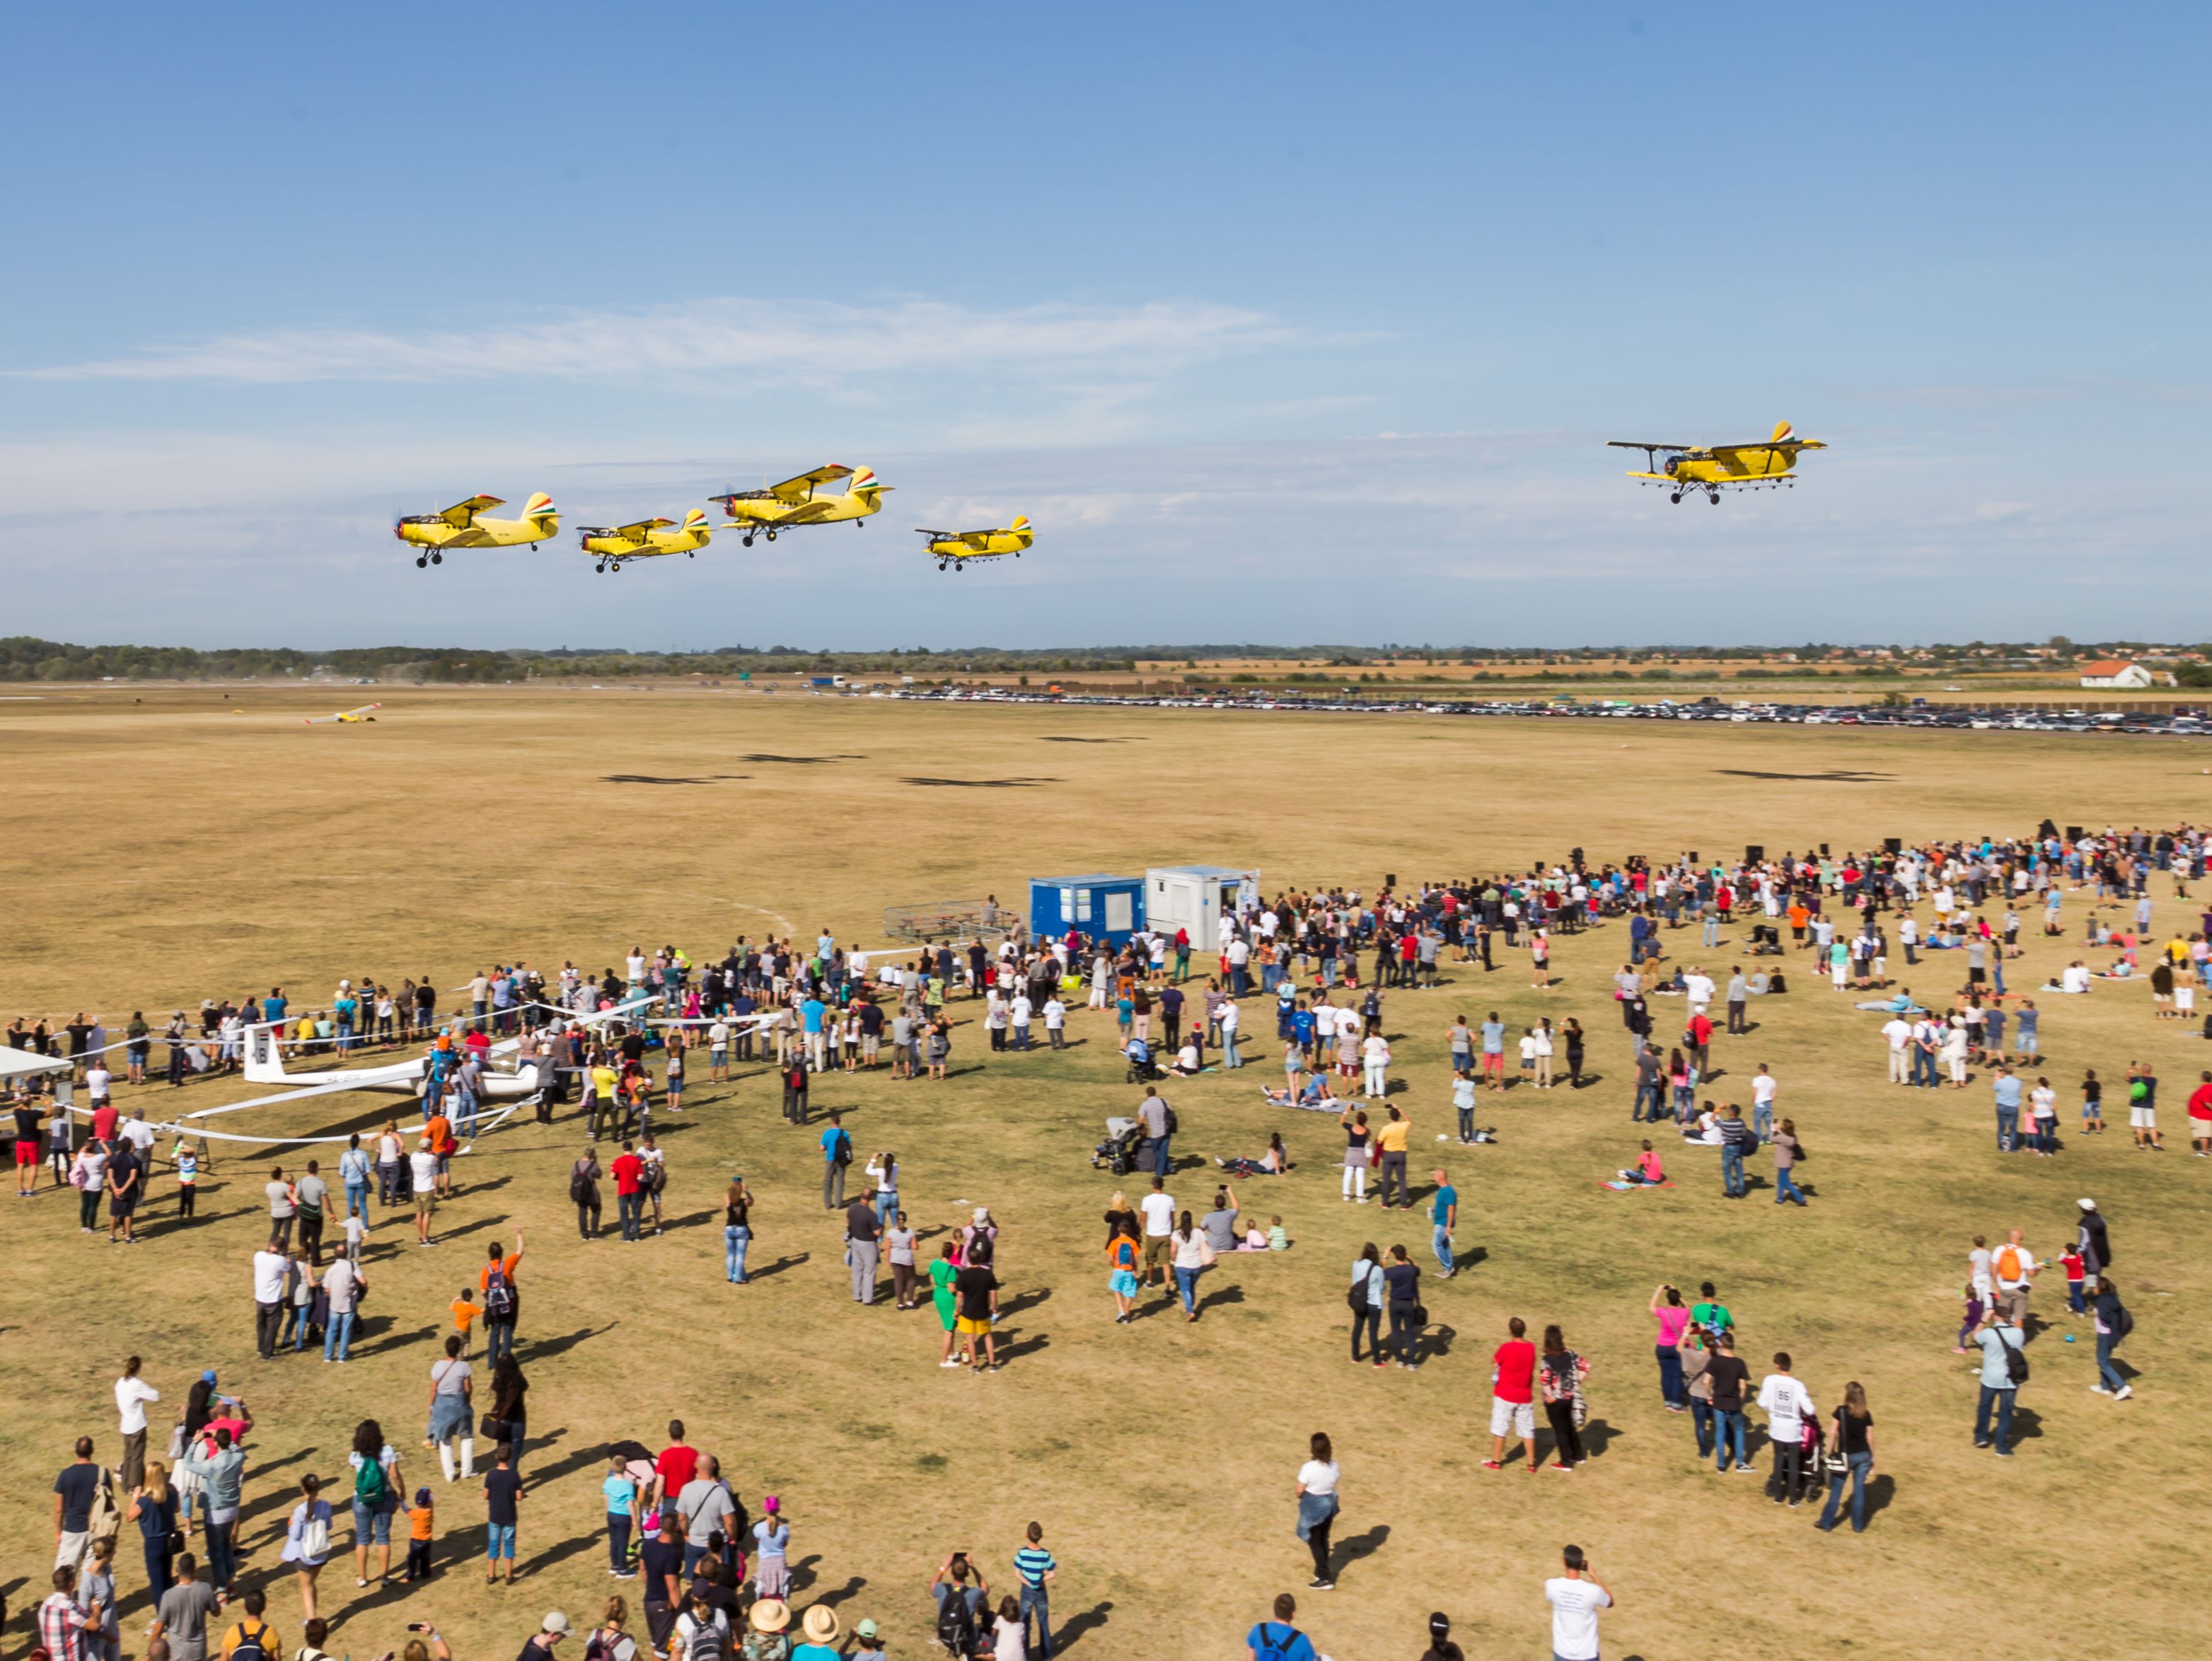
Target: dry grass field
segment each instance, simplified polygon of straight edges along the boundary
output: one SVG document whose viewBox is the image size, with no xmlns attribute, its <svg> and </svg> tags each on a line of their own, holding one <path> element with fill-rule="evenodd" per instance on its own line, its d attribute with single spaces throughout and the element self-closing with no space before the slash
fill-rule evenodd
<svg viewBox="0 0 2212 1661">
<path fill-rule="evenodd" d="M 814 1136 L 780 1127 L 769 1078 L 693 1090 L 670 1147 L 669 1232 L 637 1247 L 577 1240 L 564 1182 L 581 1129 L 520 1128 L 482 1145 L 427 1252 L 395 1214 L 372 1237 L 370 1317 L 351 1366 L 253 1358 L 247 1257 L 258 1233 L 258 1171 L 228 1159 L 192 1232 L 178 1232 L 164 1182 L 147 1241 L 125 1251 L 76 1234 L 59 1196 L 13 1204 L 0 1220 L 0 1384 L 14 1406 L 0 1457 L 0 1585 L 21 1610 L 45 1582 L 52 1475 L 82 1429 L 116 1447 L 108 1384 L 133 1350 L 172 1401 L 208 1365 L 259 1415 L 245 1531 L 285 1645 L 298 1644 L 298 1603 L 275 1560 L 297 1476 L 335 1471 L 364 1413 L 417 1449 L 434 1334 L 488 1242 L 526 1226 L 521 1353 L 534 1384 L 519 1586 L 483 1585 L 481 1501 L 460 1484 L 440 1492 L 445 1573 L 426 1590 L 360 1592 L 332 1566 L 333 1654 L 376 1655 L 434 1618 L 465 1661 L 511 1655 L 548 1606 L 586 1621 L 606 1593 L 595 1455 L 681 1414 L 750 1501 L 783 1495 L 802 1591 L 884 1623 L 896 1657 L 927 1653 L 926 1582 L 948 1548 L 974 1549 L 999 1583 L 1031 1517 L 1060 1558 L 1054 1615 L 1091 1660 L 1233 1654 L 1273 1592 L 1299 1588 L 1302 1623 L 1337 1661 L 1416 1656 L 1430 1609 L 1450 1610 L 1470 1656 L 1546 1653 L 1540 1582 L 1573 1539 L 1616 1593 L 1607 1656 L 2142 1657 L 2199 1652 L 2209 1608 L 2196 1550 L 2211 1491 L 2200 1454 L 2211 1168 L 2185 1151 L 2181 1100 L 2212 1050 L 2126 988 L 2047 1002 L 2043 1043 L 2069 1129 L 2081 1070 L 2153 1058 L 2164 1079 L 2169 1152 L 2132 1153 L 2124 1129 L 2047 1161 L 1993 1153 L 1989 1094 L 1887 1087 L 1875 1020 L 1804 977 L 1716 1051 L 1722 1097 L 1768 1062 L 1812 1151 L 1809 1210 L 1723 1201 L 1711 1153 L 1665 1148 L 1679 1187 L 1620 1196 L 1598 1183 L 1633 1153 L 1626 1056 L 1606 977 L 1626 952 L 1617 928 L 1560 944 L 1556 990 L 1534 993 L 1522 960 L 1386 1001 L 1418 1156 L 1449 1123 L 1444 1032 L 1455 1012 L 1581 1017 L 1598 1082 L 1484 1101 L 1498 1143 L 1449 1152 L 1471 1269 L 1427 1292 L 1440 1353 L 1418 1374 L 1350 1366 L 1342 1281 L 1363 1239 L 1426 1249 L 1425 1220 L 1339 1202 L 1334 1123 L 1263 1106 L 1274 1065 L 1179 1086 L 1178 1198 L 1203 1210 L 1215 1154 L 1256 1154 L 1279 1128 L 1301 1168 L 1239 1192 L 1296 1239 L 1289 1255 L 1226 1259 L 1205 1281 L 1206 1318 L 1111 1323 L 1091 1145 L 1134 1095 L 1097 1016 L 1066 1054 L 995 1057 L 964 1024 L 945 1084 L 824 1079 L 861 1149 L 896 1148 L 916 1223 L 934 1231 L 987 1201 L 1002 1224 L 1010 1366 L 993 1378 L 939 1371 L 934 1321 L 848 1300 L 836 1225 L 819 1208 Z M 950 706 L 696 691 L 387 691 L 377 725 L 305 727 L 344 690 L 111 690 L 0 703 L 8 804 L 0 1015 L 168 1010 L 276 983 L 318 1002 L 339 976 L 430 974 L 446 989 L 498 958 L 597 969 L 636 942 L 706 952 L 768 930 L 877 940 L 884 904 L 993 892 L 1024 904 L 1028 876 L 1196 861 L 1261 866 L 1267 884 L 1486 873 L 1582 844 L 1595 857 L 1785 848 L 2205 815 L 2203 746 L 2092 738 Z M 1689 1423 L 1661 1409 L 1644 1305 L 1660 1279 L 1720 1283 L 1754 1368 L 1786 1347 L 1825 1411 L 1859 1378 L 1877 1415 L 1879 1511 L 1865 1536 L 1829 1535 L 1693 1457 Z M 1970 1235 L 2017 1226 L 2055 1250 L 2083 1193 L 2112 1218 L 2141 1384 L 2124 1405 L 2091 1395 L 2094 1364 L 2047 1278 L 2014 1461 L 1972 1451 L 1972 1376 L 1950 1349 Z M 1488 1359 L 1509 1315 L 1558 1322 L 1591 1359 L 1592 1463 L 1571 1475 L 1486 1472 Z M 1292 1476 L 1313 1429 L 1333 1434 L 1346 1472 L 1339 1590 L 1307 1595 Z M 716 1197 L 735 1168 L 760 1195 L 752 1287 L 724 1284 Z M 270 1134 L 313 1135 L 380 1121 L 382 1099 L 337 1098 L 276 1110 Z M 126 1540 L 125 1654 L 143 1652 L 143 1573 Z M 2078 951 L 2034 939 L 2010 983 L 2033 987 Z M 1933 997 L 1963 970 L 1927 963 L 1905 978 Z M 2157 882 L 2160 927 L 2189 915 Z"/>
</svg>

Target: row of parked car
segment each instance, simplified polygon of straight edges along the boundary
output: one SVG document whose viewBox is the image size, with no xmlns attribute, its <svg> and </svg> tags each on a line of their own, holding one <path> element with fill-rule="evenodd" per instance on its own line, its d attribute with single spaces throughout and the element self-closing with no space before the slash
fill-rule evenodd
<svg viewBox="0 0 2212 1661">
<path fill-rule="evenodd" d="M 1919 700 L 1900 706 L 1725 702 L 1711 697 L 1692 702 L 1600 700 L 1386 699 L 1339 696 L 1303 696 L 1260 691 L 1197 695 L 1069 693 L 993 687 L 947 687 L 873 691 L 868 695 L 928 701 L 1131 707 L 1317 711 L 1366 714 L 1415 714 L 1561 719 L 1613 719 L 2049 732 L 2097 732 L 2185 736 L 2212 733 L 2203 710 L 2087 712 L 2021 707 L 1939 705 Z"/>
</svg>

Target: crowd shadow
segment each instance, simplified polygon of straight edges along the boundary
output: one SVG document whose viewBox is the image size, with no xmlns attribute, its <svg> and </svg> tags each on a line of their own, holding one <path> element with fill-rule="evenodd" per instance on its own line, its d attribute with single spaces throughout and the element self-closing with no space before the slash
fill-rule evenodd
<svg viewBox="0 0 2212 1661">
<path fill-rule="evenodd" d="M 767 1278 L 808 1262 L 811 1253 L 801 1252 L 783 1256 L 769 1264 L 757 1268 L 748 1265 L 746 1279 L 750 1281 Z"/>
<path fill-rule="evenodd" d="M 1040 1305 L 1049 1300 L 1053 1294 L 1052 1287 L 1036 1287 L 1024 1290 L 1000 1305 L 1000 1311 L 1002 1317 L 1013 1316 Z"/>
<path fill-rule="evenodd" d="M 533 1577 L 601 1543 L 604 1536 L 596 1530 L 586 1530 L 546 1548 L 530 1559 L 517 1563 L 515 1572 L 518 1578 Z"/>
<path fill-rule="evenodd" d="M 434 1323 L 401 1332 L 394 1317 L 382 1317 L 358 1322 L 349 1350 L 349 1358 L 380 1354 L 406 1346 L 422 1339 L 436 1335 L 441 1328 Z M 380 1317 L 384 1324 L 379 1326 L 373 1323 Z"/>
<path fill-rule="evenodd" d="M 1580 1429 L 1579 1435 L 1586 1454 L 1592 1458 L 1602 1457 L 1613 1440 L 1624 1433 L 1603 1419 L 1591 1418 Z"/>
</svg>

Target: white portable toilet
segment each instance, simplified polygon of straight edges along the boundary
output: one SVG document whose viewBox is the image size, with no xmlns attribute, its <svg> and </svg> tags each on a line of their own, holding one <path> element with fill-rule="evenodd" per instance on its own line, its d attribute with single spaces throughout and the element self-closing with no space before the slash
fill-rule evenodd
<svg viewBox="0 0 2212 1661">
<path fill-rule="evenodd" d="M 1182 867 L 1148 868 L 1146 875 L 1147 928 L 1172 939 L 1178 928 L 1186 931 L 1197 950 L 1212 951 L 1218 940 L 1218 920 L 1224 914 L 1235 915 L 1240 885 L 1247 881 L 1257 885 L 1258 869 L 1194 865 Z"/>
</svg>

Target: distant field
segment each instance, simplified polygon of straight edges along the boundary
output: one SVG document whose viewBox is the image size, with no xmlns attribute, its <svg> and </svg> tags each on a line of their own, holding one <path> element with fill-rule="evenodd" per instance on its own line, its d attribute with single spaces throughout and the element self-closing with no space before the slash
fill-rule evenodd
<svg viewBox="0 0 2212 1661">
<path fill-rule="evenodd" d="M 2182 1097 L 2212 1050 L 2123 988 L 2047 1013 L 2044 1044 L 2070 1127 L 2081 1068 L 2158 1062 L 2171 1151 L 2132 1154 L 2124 1129 L 2047 1162 L 1993 1155 L 1988 1093 L 1889 1089 L 1872 1019 L 1811 983 L 1756 1007 L 1757 1032 L 1717 1046 L 1723 1098 L 1769 1062 L 1812 1149 L 1810 1212 L 1722 1202 L 1709 1154 L 1665 1148 L 1680 1188 L 1622 1196 L 1597 1184 L 1632 1155 L 1625 1053 L 1605 979 L 1626 951 L 1615 928 L 1559 946 L 1560 989 L 1535 994 L 1521 959 L 1386 1005 L 1419 1158 L 1449 1120 L 1443 1034 L 1454 1013 L 1582 1018 L 1598 1083 L 1483 1105 L 1499 1143 L 1449 1153 L 1474 1267 L 1428 1298 L 1450 1350 L 1416 1375 L 1349 1367 L 1341 1279 L 1363 1239 L 1426 1248 L 1426 1222 L 1340 1203 L 1332 1122 L 1262 1105 L 1275 1065 L 1179 1086 L 1178 1197 L 1203 1209 L 1214 1154 L 1255 1153 L 1279 1128 L 1302 1169 L 1239 1193 L 1297 1240 L 1287 1257 L 1228 1260 L 1206 1279 L 1207 1318 L 1111 1324 L 1090 1147 L 1135 1095 L 1095 1017 L 1063 1056 L 996 1056 L 963 1025 L 947 1084 L 823 1080 L 862 1149 L 896 1148 L 916 1222 L 935 1229 L 986 1201 L 1004 1226 L 1012 1365 L 992 1379 L 938 1371 L 933 1321 L 849 1304 L 811 1136 L 781 1129 L 768 1077 L 702 1090 L 670 1140 L 672 1230 L 640 1248 L 576 1241 L 563 1189 L 580 1131 L 525 1129 L 484 1145 L 431 1253 L 380 1226 L 368 1344 L 339 1384 L 316 1360 L 253 1360 L 246 1260 L 258 1230 L 256 1173 L 228 1162 L 189 1243 L 162 1228 L 128 1254 L 79 1237 L 51 1196 L 6 1212 L 0 1378 L 16 1409 L 0 1459 L 0 1584 L 23 1609 L 45 1576 L 52 1476 L 81 1428 L 114 1445 L 107 1383 L 130 1350 L 175 1398 L 202 1365 L 242 1385 L 263 1418 L 247 1531 L 283 1643 L 297 1646 L 297 1598 L 273 1570 L 295 1477 L 335 1471 L 361 1414 L 418 1448 L 430 1338 L 485 1242 L 527 1226 L 523 1326 L 538 1475 L 522 1524 L 525 1585 L 490 1592 L 475 1571 L 482 1506 L 459 1486 L 440 1491 L 453 1570 L 418 1596 L 357 1594 L 335 1564 L 323 1586 L 337 1653 L 377 1654 L 432 1618 L 470 1660 L 513 1648 L 546 1607 L 591 1617 L 605 1591 L 594 1452 L 682 1414 L 751 1501 L 784 1496 L 805 1591 L 884 1622 L 896 1657 L 926 1652 L 924 1585 L 947 1548 L 972 1547 L 1001 1580 L 1023 1523 L 1041 1518 L 1063 1566 L 1053 1606 L 1092 1659 L 1229 1653 L 1275 1591 L 1299 1589 L 1302 1622 L 1339 1661 L 1419 1652 L 1428 1610 L 1449 1609 L 1470 1655 L 1542 1653 L 1540 1579 L 1573 1538 L 1620 1597 L 1607 1654 L 1923 1657 L 1941 1643 L 1990 1658 L 2195 1653 L 2208 1600 L 2192 1566 L 2208 1497 L 2194 1402 L 2208 1363 L 2206 1167 L 2181 1149 Z M 682 689 L 112 689 L 0 703 L 12 833 L 0 845 L 9 925 L 0 1014 L 156 1014 L 279 983 L 312 1003 L 343 975 L 459 982 L 497 958 L 597 969 L 634 945 L 676 941 L 696 957 L 767 931 L 878 940 L 884 905 L 984 894 L 1025 905 L 1028 877 L 1198 861 L 1261 867 L 1266 885 L 1455 877 L 1585 848 L 1593 858 L 1785 848 L 2205 816 L 2212 757 L 2197 741 L 2120 745 L 2085 737 L 946 705 Z M 1688 1423 L 1660 1409 L 1644 1305 L 1656 1281 L 1713 1278 L 1738 1313 L 1753 1365 L 1788 1347 L 1825 1410 L 1858 1377 L 1877 1414 L 1881 1508 L 1867 1536 L 1831 1537 L 1692 1459 Z M 2081 1193 L 2112 1218 L 2143 1378 L 2129 1404 L 2094 1397 L 2088 1344 L 2039 1340 L 2017 1461 L 1971 1451 L 1972 1378 L 1949 1351 L 1969 1235 L 2019 1226 L 2054 1250 Z M 1571 1476 L 1486 1472 L 1488 1354 L 1515 1312 L 1591 1355 L 1594 1463 Z M 1289 1494 L 1306 1433 L 1334 1435 L 1346 1473 L 1340 1589 L 1308 1595 Z M 787 1265 L 743 1293 L 722 1284 L 716 1196 L 735 1167 L 762 1196 L 754 1266 Z M 381 1121 L 379 1099 L 281 1108 L 274 1130 L 303 1135 Z M 2080 948 L 2043 946 L 2033 929 L 2014 987 L 2037 984 Z M 125 1652 L 140 1652 L 142 1570 L 125 1542 Z M 373 727 L 299 724 L 373 695 L 386 704 Z M 1958 970 L 1896 970 L 1930 995 Z M 2160 928 L 2193 918 L 2156 883 Z M 235 1098 L 228 1086 L 193 1085 L 187 1106 Z M 1679 934 L 1676 958 L 1727 963 Z"/>
</svg>

